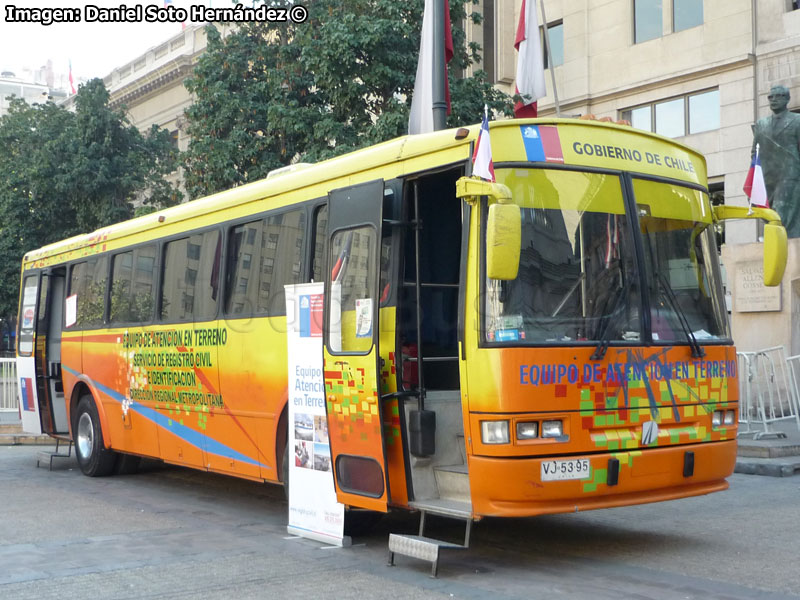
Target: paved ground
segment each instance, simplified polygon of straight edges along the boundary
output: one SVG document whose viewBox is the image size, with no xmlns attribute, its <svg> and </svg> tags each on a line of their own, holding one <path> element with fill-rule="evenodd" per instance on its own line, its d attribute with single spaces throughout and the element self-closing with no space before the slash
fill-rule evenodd
<svg viewBox="0 0 800 600">
<path fill-rule="evenodd" d="M 523 520 L 485 520 L 475 526 L 471 550 L 445 555 L 438 580 L 428 578 L 429 565 L 398 556 L 396 568 L 386 567 L 388 532 L 415 531 L 417 518 L 404 513 L 393 514 L 350 549 L 330 548 L 286 535 L 283 489 L 181 469 L 155 466 L 138 475 L 92 480 L 81 475 L 73 461 L 63 461 L 53 472 L 35 466 L 37 446 L 0 447 L 0 598 L 37 599 L 81 597 L 148 598 L 379 598 L 640 598 L 677 599 L 800 598 L 800 535 L 800 479 L 734 475 L 730 492 L 659 504 Z M 450 522 L 437 520 L 429 533 L 456 539 L 462 530 Z"/>
</svg>

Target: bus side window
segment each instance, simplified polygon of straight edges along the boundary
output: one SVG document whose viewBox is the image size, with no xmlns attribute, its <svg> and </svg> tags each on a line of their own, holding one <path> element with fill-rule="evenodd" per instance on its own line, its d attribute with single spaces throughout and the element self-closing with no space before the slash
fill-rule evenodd
<svg viewBox="0 0 800 600">
<path fill-rule="evenodd" d="M 135 323 L 145 322 L 152 319 L 154 304 L 155 265 L 156 245 L 149 245 L 113 256 L 112 269 L 112 280 L 110 314 L 110 322 Z"/>
<path fill-rule="evenodd" d="M 221 235 L 219 231 L 207 231 L 183 239 L 171 241 L 165 244 L 163 259 L 163 281 L 159 316 L 162 321 L 183 321 L 188 320 L 203 321 L 212 319 L 216 316 L 221 252 Z"/>
<path fill-rule="evenodd" d="M 286 213 L 267 217 L 263 224 L 261 241 L 259 285 L 256 311 L 273 316 L 285 315 L 284 285 L 300 283 L 302 279 L 302 263 L 304 247 L 306 214 L 304 210 L 295 210 Z"/>
<path fill-rule="evenodd" d="M 68 296 L 77 296 L 77 319 L 75 324 L 77 328 L 102 326 L 105 312 L 105 294 L 108 275 L 108 256 L 93 257 L 83 262 L 78 263 L 72 266 Z"/>
<path fill-rule="evenodd" d="M 22 356 L 30 356 L 33 352 L 36 298 L 36 294 L 38 283 L 38 275 L 30 275 L 25 277 L 23 287 L 23 291 L 19 314 L 19 354 Z"/>
<path fill-rule="evenodd" d="M 232 228 L 229 235 L 226 270 L 225 301 L 225 312 L 230 315 L 241 316 L 252 314 L 252 304 L 248 298 L 248 290 L 250 286 L 252 259 L 253 252 L 256 247 L 256 236 L 260 229 L 258 221 L 238 226 Z M 260 239 L 257 243 L 260 247 Z"/>
<path fill-rule="evenodd" d="M 267 314 L 275 316 L 285 315 L 284 284 L 299 283 L 302 278 L 302 262 L 305 227 L 305 210 L 295 210 L 238 226 L 233 228 L 230 235 L 226 271 L 226 295 L 225 309 L 227 314 L 235 316 L 250 316 L 254 314 Z"/>
<path fill-rule="evenodd" d="M 312 280 L 318 282 L 324 280 L 324 262 L 326 241 L 328 209 L 327 205 L 323 205 L 316 210 L 314 214 L 314 241 L 313 239 L 314 248 L 312 260 Z"/>
</svg>

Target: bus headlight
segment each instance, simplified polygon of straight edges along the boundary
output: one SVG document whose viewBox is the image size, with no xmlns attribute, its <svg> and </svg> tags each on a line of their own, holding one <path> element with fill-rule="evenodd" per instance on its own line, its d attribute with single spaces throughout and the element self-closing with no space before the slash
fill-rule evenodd
<svg viewBox="0 0 800 600">
<path fill-rule="evenodd" d="M 538 422 L 532 421 L 534 422 L 518 422 L 516 425 L 516 436 L 517 440 L 526 440 L 538 438 Z"/>
<path fill-rule="evenodd" d="M 723 417 L 723 411 L 714 411 L 712 414 L 712 426 L 715 427 L 719 427 L 722 425 Z"/>
<path fill-rule="evenodd" d="M 735 411 L 730 410 L 725 412 L 724 417 L 724 425 L 729 426 L 734 424 L 736 420 Z"/>
<path fill-rule="evenodd" d="M 542 438 L 548 438 L 563 437 L 563 422 L 560 420 L 551 420 L 547 421 L 542 421 Z"/>
<path fill-rule="evenodd" d="M 503 421 L 481 421 L 481 439 L 483 444 L 505 444 L 509 443 L 509 422 L 505 420 Z"/>
</svg>

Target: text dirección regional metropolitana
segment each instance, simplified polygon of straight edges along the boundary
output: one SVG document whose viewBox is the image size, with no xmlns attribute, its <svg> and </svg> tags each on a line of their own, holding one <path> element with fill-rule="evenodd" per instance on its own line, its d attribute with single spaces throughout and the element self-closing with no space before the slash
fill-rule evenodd
<svg viewBox="0 0 800 600">
<path fill-rule="evenodd" d="M 288 8 L 267 6 L 245 7 L 240 4 L 230 8 L 214 8 L 202 5 L 192 5 L 187 8 L 176 7 L 170 4 L 165 6 L 153 5 L 137 5 L 129 6 L 122 4 L 116 7 L 102 7 L 90 4 L 80 8 L 34 8 L 5 5 L 5 23 L 37 23 L 45 26 L 60 23 L 88 22 L 93 23 L 112 23 L 141 22 L 152 23 L 175 22 L 240 22 L 257 21 L 268 22 L 305 21 L 307 17 L 307 10 L 304 6 L 296 4 Z"/>
</svg>

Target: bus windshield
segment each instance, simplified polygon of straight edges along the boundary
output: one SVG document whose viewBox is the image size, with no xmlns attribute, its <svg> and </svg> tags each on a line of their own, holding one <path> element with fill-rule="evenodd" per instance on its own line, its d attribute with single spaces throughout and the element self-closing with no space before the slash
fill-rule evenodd
<svg viewBox="0 0 800 600">
<path fill-rule="evenodd" d="M 709 203 L 706 195 L 700 191 L 664 183 L 636 179 L 633 184 L 645 256 L 645 269 L 649 290 L 652 335 L 653 341 L 686 341 L 686 328 L 680 321 L 685 321 L 697 341 L 729 338 L 725 305 L 722 299 L 720 278 Z"/>
<path fill-rule="evenodd" d="M 642 314 L 641 280 L 647 283 L 653 342 L 689 342 L 685 320 L 698 341 L 728 337 L 711 228 L 710 209 L 706 198 L 701 192 L 660 182 L 634 180 L 639 226 L 645 249 L 644 273 L 640 276 L 635 259 L 634 238 L 625 206 L 619 175 L 560 170 L 512 168 L 497 170 L 497 180 L 511 189 L 515 203 L 520 206 L 522 219 L 520 267 L 516 279 L 508 281 L 485 280 L 484 341 L 490 343 L 539 344 L 634 342 L 645 341 Z"/>
</svg>

